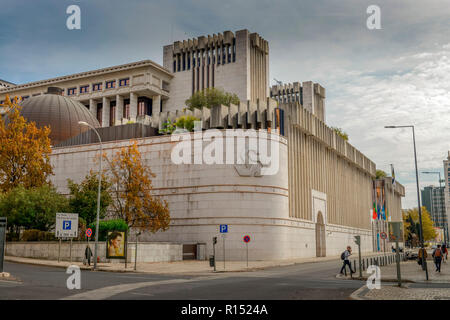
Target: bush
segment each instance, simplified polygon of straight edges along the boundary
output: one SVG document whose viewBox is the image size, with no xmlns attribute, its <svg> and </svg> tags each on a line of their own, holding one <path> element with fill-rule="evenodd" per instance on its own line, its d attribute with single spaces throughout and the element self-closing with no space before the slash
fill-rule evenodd
<svg viewBox="0 0 450 320">
<path fill-rule="evenodd" d="M 54 235 L 54 233 L 50 232 L 33 229 L 29 229 L 31 230 L 27 230 L 23 231 L 22 236 L 22 241 L 55 241 L 56 239 Z"/>
<path fill-rule="evenodd" d="M 176 127 L 181 128 L 183 128 L 191 132 L 194 128 L 194 121 L 198 121 L 201 120 L 193 116 L 187 115 L 189 116 L 182 116 L 176 119 Z"/>
<path fill-rule="evenodd" d="M 13 241 L 19 241 L 20 239 L 20 234 L 15 232 L 9 232 L 7 233 L 6 234 L 6 241 L 10 242 Z"/>
<path fill-rule="evenodd" d="M 126 231 L 128 230 L 128 226 L 124 220 L 120 219 L 116 219 L 112 220 L 100 221 L 99 226 L 99 241 L 106 241 L 108 231 Z M 96 222 L 89 224 L 89 228 L 91 228 L 93 232 L 92 237 L 90 237 L 95 239 Z"/>
<path fill-rule="evenodd" d="M 32 229 L 28 230 L 23 231 L 22 236 L 22 241 L 38 241 L 39 237 L 39 234 L 40 230 Z"/>
</svg>

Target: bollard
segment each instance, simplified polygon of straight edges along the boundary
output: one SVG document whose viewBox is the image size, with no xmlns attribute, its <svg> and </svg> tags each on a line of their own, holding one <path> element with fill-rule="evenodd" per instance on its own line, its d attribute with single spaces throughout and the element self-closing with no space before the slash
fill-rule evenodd
<svg viewBox="0 0 450 320">
<path fill-rule="evenodd" d="M 363 258 L 362 263 L 362 270 L 365 271 L 365 261 Z"/>
</svg>

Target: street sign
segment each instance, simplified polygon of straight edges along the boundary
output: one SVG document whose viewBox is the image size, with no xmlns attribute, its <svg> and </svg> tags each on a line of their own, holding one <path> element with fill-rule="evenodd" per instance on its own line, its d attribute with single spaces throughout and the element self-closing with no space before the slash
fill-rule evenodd
<svg viewBox="0 0 450 320">
<path fill-rule="evenodd" d="M 385 232 L 381 232 L 380 236 L 383 240 L 387 239 L 387 234 Z"/>
<path fill-rule="evenodd" d="M 3 271 L 4 252 L 5 250 L 6 233 L 7 223 L 7 218 L 5 217 L 0 217 L 0 273 L 4 272 Z"/>
<path fill-rule="evenodd" d="M 228 233 L 228 225 L 224 224 L 222 224 L 219 229 L 220 231 L 220 233 Z"/>
<path fill-rule="evenodd" d="M 249 243 L 250 241 L 251 240 L 249 235 L 245 235 L 243 238 L 243 240 L 245 243 Z"/>
<path fill-rule="evenodd" d="M 78 214 L 74 213 L 56 213 L 56 217 L 55 234 L 57 238 L 73 238 L 78 236 Z"/>
<path fill-rule="evenodd" d="M 92 229 L 90 228 L 89 227 L 86 231 L 86 235 L 89 239 L 92 235 Z"/>
</svg>

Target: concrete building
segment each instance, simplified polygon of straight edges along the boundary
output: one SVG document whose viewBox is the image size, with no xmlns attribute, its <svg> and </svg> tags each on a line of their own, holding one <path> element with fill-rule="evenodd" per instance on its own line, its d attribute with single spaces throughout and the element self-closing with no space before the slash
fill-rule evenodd
<svg viewBox="0 0 450 320">
<path fill-rule="evenodd" d="M 447 220 L 445 206 L 445 191 L 444 187 L 428 186 L 421 190 L 422 203 L 426 208 L 430 214 L 435 227 L 444 228 L 447 224 Z"/>
<path fill-rule="evenodd" d="M 448 153 L 447 159 L 443 161 L 444 170 L 444 174 L 443 178 L 444 182 L 444 191 L 445 211 L 447 219 L 447 224 L 445 229 L 446 233 L 446 240 L 449 241 L 450 239 L 449 230 L 450 232 L 450 219 L 448 218 L 450 211 L 450 150 Z"/>
<path fill-rule="evenodd" d="M 109 156 L 132 143 L 130 138 L 137 139 L 144 161 L 156 175 L 153 181 L 153 193 L 168 200 L 172 223 L 168 231 L 141 235 L 140 240 L 179 242 L 188 248 L 205 247 L 207 255 L 212 253 L 212 238 L 219 235 L 219 224 L 229 225 L 227 237 L 218 239 L 226 242 L 224 253 L 222 244 L 216 248 L 218 258 L 241 260 L 246 257 L 246 247 L 242 240 L 244 235 L 251 235 L 249 260 L 264 260 L 333 255 L 338 255 L 349 245 L 354 245 L 354 235 L 361 235 L 362 252 L 376 251 L 374 242 L 381 228 L 373 228 L 373 182 L 376 165 L 325 124 L 325 89 L 312 81 L 287 85 L 291 91 L 268 87 L 268 43 L 256 34 L 243 30 L 173 43 L 164 47 L 164 67 L 148 60 L 20 85 L 0 90 L 0 101 L 8 94 L 35 100 L 51 86 L 62 87 L 64 96 L 82 103 L 73 105 L 74 109 L 88 108 L 102 126 L 99 131 L 104 142 L 103 149 Z M 55 175 L 50 179 L 60 192 L 67 194 L 67 178 L 78 182 L 91 170 L 98 169 L 94 159 L 98 155 L 99 145 L 90 131 L 69 137 L 53 148 L 51 159 Z M 209 87 L 220 87 L 239 96 L 240 104 L 227 106 L 221 105 L 189 111 L 184 108 L 184 101 L 194 92 Z M 170 135 L 157 135 L 158 129 L 168 120 L 174 120 L 183 115 L 193 115 L 202 121 L 197 131 Z M 401 201 L 404 191 L 399 184 L 392 194 L 391 216 L 401 222 Z M 180 141 L 189 142 L 190 162 L 175 162 L 173 156 L 179 152 Z M 204 162 L 206 150 L 214 149 L 214 159 L 227 159 L 226 163 L 215 160 L 211 163 Z M 223 137 L 231 137 L 234 149 L 218 148 Z M 263 145 L 271 146 L 269 165 L 264 158 Z M 251 147 L 252 133 L 258 138 L 258 148 Z M 239 149 L 239 133 L 248 143 Z M 276 155 L 277 171 L 270 170 Z M 256 155 L 258 161 L 250 162 L 251 155 Z M 131 119 L 141 123 L 128 124 Z M 386 197 L 390 189 L 386 184 Z"/>
<path fill-rule="evenodd" d="M 229 92 L 235 93 L 241 101 L 249 100 L 255 103 L 260 99 L 264 101 L 268 95 L 269 75 L 269 43 L 256 33 L 251 33 L 247 30 L 240 30 L 235 33 L 228 31 L 222 33 L 195 38 L 182 41 L 178 41 L 164 47 L 164 67 L 176 74 L 171 84 L 173 93 L 165 111 L 174 111 L 183 106 L 185 101 L 195 92 L 212 87 L 221 88 Z"/>
</svg>

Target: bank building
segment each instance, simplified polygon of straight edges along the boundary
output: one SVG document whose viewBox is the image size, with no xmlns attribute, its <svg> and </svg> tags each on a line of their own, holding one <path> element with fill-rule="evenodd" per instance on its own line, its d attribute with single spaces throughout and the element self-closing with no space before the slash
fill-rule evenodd
<svg viewBox="0 0 450 320">
<path fill-rule="evenodd" d="M 84 121 L 97 128 L 103 142 L 103 151 L 109 155 L 137 140 L 144 160 L 156 176 L 153 180 L 153 193 L 168 201 L 172 224 L 167 231 L 141 234 L 139 241 L 172 242 L 184 244 L 184 257 L 204 259 L 212 253 L 212 238 L 218 236 L 221 241 L 219 225 L 228 224 L 226 239 L 226 259 L 245 260 L 247 251 L 243 236 L 250 235 L 250 260 L 269 260 L 340 255 L 347 245 L 355 246 L 353 237 L 360 234 L 362 252 L 390 250 L 391 245 L 379 235 L 387 229 L 387 221 L 401 221 L 401 199 L 404 195 L 404 187 L 398 182 L 392 187 L 389 180 L 375 183 L 376 164 L 326 125 L 326 89 L 313 81 L 297 82 L 269 87 L 269 42 L 256 33 L 241 29 L 179 41 L 163 47 L 163 65 L 146 60 L 22 84 L 0 81 L 0 102 L 6 100 L 6 95 L 22 97 L 22 115 L 39 126 L 51 126 L 52 155 L 50 160 L 55 172 L 51 180 L 61 194 L 68 194 L 67 178 L 80 182 L 90 170 L 99 170 L 95 160 L 100 148 L 95 132 L 77 122 Z M 249 165 L 245 163 L 173 163 L 172 154 L 182 140 L 194 141 L 212 130 L 225 136 L 233 132 L 254 130 L 270 145 L 277 145 L 277 169 L 275 173 L 263 174 L 265 166 L 259 162 Z M 186 109 L 185 102 L 194 92 L 213 87 L 238 95 L 240 104 L 190 110 Z M 167 120 L 175 120 L 183 115 L 193 115 L 200 120 L 194 132 L 175 132 L 172 136 L 158 133 Z M 218 244 L 216 251 L 218 261 L 222 256 L 222 246 Z M 389 216 L 375 214 L 379 205 Z M 210 143 L 203 139 L 199 143 L 204 148 Z M 233 159 L 241 156 L 235 148 Z M 231 157 L 229 152 L 223 158 Z"/>
</svg>

